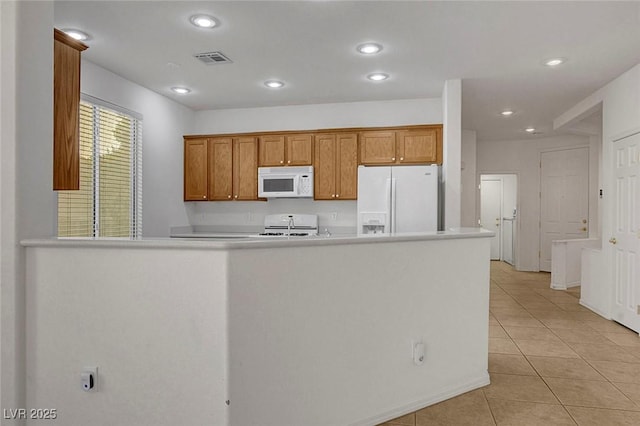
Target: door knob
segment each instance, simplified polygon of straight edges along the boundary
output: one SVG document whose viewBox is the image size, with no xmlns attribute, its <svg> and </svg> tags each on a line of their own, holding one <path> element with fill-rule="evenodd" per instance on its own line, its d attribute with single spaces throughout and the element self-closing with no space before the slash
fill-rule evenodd
<svg viewBox="0 0 640 426">
<path fill-rule="evenodd" d="M 617 242 L 616 238 L 614 237 L 610 238 L 609 241 L 610 243 L 615 245 Z"/>
<path fill-rule="evenodd" d="M 583 224 L 586 224 L 587 222 L 586 218 L 585 220 L 584 218 L 582 221 Z"/>
<path fill-rule="evenodd" d="M 586 232 L 588 230 L 586 229 L 588 228 L 585 227 L 581 228 L 582 233 L 583 232 Z"/>
</svg>

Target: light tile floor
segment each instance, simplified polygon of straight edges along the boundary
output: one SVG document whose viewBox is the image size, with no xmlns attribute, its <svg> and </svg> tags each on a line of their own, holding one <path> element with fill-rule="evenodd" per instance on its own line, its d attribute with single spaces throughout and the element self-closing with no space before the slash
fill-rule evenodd
<svg viewBox="0 0 640 426">
<path fill-rule="evenodd" d="M 550 273 L 518 272 L 506 263 L 492 261 L 491 274 L 489 333 L 489 371 L 492 384 L 388 422 L 384 426 L 463 426 L 502 425 L 523 426 L 534 425 L 625 426 L 640 425 L 640 339 L 637 334 L 614 322 L 606 320 L 578 304 L 579 288 L 562 291 L 550 290 Z"/>
</svg>

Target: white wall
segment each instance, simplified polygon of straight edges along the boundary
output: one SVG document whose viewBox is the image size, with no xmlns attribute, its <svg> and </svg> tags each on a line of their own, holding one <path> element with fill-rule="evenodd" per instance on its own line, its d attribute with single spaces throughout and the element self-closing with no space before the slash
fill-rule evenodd
<svg viewBox="0 0 640 426">
<path fill-rule="evenodd" d="M 213 134 L 289 130 L 309 130 L 331 128 L 358 127 L 377 127 L 442 123 L 442 100 L 437 99 L 421 99 L 305 105 L 259 108 L 213 110 L 196 112 L 190 134 Z M 214 225 L 236 225 L 262 227 L 265 214 L 278 213 L 319 213 L 320 229 L 327 227 L 332 231 L 355 232 L 356 220 L 356 201 L 272 200 L 266 202 L 197 202 L 187 203 L 190 225 L 199 226 Z"/>
<path fill-rule="evenodd" d="M 88 61 L 82 60 L 81 87 L 82 92 L 143 115 L 143 233 L 144 237 L 157 236 L 168 236 L 170 227 L 179 224 L 184 224 L 188 220 L 183 199 L 183 147 L 182 136 L 190 131 L 194 111 L 167 98 L 129 81 Z"/>
<path fill-rule="evenodd" d="M 540 190 L 540 172 L 539 165 L 541 152 L 546 151 L 581 146 L 589 146 L 589 156 L 597 158 L 598 152 L 597 148 L 588 137 L 571 135 L 543 138 L 534 138 L 511 141 L 478 141 L 477 150 L 477 174 L 503 174 L 512 173 L 518 175 L 518 186 L 519 208 L 517 225 L 518 231 L 518 243 L 515 249 L 516 265 L 517 270 L 538 271 L 539 265 L 538 250 L 539 252 Z M 597 222 L 597 208 L 590 208 L 597 205 L 598 175 L 597 170 L 590 170 L 590 195 L 589 199 L 590 209 L 589 223 Z"/>
<path fill-rule="evenodd" d="M 27 355 L 27 404 L 20 407 L 57 409 L 58 419 L 51 422 L 32 420 L 28 424 L 85 425 L 159 426 L 164 425 L 228 425 L 227 329 L 227 252 L 219 250 L 200 250 L 192 248 L 84 247 L 28 248 L 27 291 L 27 332 L 29 348 Z M 80 388 L 80 374 L 87 367 L 98 367 L 97 390 L 90 393 Z M 77 260 L 74 268 L 59 268 L 71 259 Z M 259 357 L 261 348 L 255 348 L 254 354 Z"/>
<path fill-rule="evenodd" d="M 52 188 L 52 142 L 53 46 L 52 39 L 53 17 L 53 2 L 24 2 L 10 3 L 2 2 L 1 30 L 2 34 L 2 172 L 1 217 L 0 227 L 2 231 L 1 314 L 1 369 L 2 407 L 20 408 L 25 406 L 25 342 L 24 323 L 25 319 L 24 250 L 19 247 L 19 242 L 22 238 L 51 236 L 54 222 L 54 198 Z"/>
<path fill-rule="evenodd" d="M 16 9 L 14 3 L 0 2 L 0 170 L 0 407 L 21 406 L 16 399 L 16 389 L 17 381 L 15 356 L 10 349 L 14 347 L 14 338 L 15 308 L 12 304 L 17 272 L 16 257 L 16 242 L 15 169 L 15 104 L 16 98 L 15 87 L 16 73 L 15 64 L 16 42 Z"/>
<path fill-rule="evenodd" d="M 443 169 L 444 191 L 444 229 L 459 227 L 461 223 L 461 163 L 462 129 L 461 125 L 462 91 L 461 80 L 447 80 L 444 87 L 442 100 L 443 120 Z"/>
<path fill-rule="evenodd" d="M 195 113 L 194 123 L 190 130 L 193 134 L 231 133 L 268 131 L 307 130 L 327 128 L 393 126 L 424 124 L 442 124 L 442 107 L 440 98 L 434 99 L 418 99 L 383 101 L 304 105 L 257 108 L 200 111 Z"/>
<path fill-rule="evenodd" d="M 462 130 L 461 153 L 461 226 L 466 227 L 478 227 L 476 210 L 476 206 L 478 191 L 476 171 L 476 131 Z"/>
<path fill-rule="evenodd" d="M 613 159 L 613 140 L 618 137 L 631 132 L 640 130 L 640 64 L 638 64 L 567 111 L 554 121 L 554 128 L 559 129 L 569 128 L 574 124 L 590 114 L 601 106 L 602 110 L 602 185 L 603 192 L 601 225 L 602 251 L 590 251 L 591 258 L 598 259 L 604 269 L 598 272 L 597 278 L 590 276 L 590 281 L 594 283 L 598 282 L 602 286 L 595 294 L 606 292 L 613 295 L 613 250 L 612 245 L 605 242 L 613 233 L 614 219 L 614 200 L 615 182 L 612 163 Z M 598 306 L 602 314 L 608 317 L 611 312 L 603 310 L 611 307 Z M 640 295 L 640 284 L 636 281 L 636 293 Z M 593 305 L 594 301 L 586 300 L 587 304 Z"/>
</svg>

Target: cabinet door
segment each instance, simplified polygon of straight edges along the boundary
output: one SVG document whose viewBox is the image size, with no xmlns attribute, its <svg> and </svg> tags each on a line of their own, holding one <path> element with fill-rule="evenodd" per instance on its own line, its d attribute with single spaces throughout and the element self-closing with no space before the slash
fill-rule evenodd
<svg viewBox="0 0 640 426">
<path fill-rule="evenodd" d="M 257 193 L 258 179 L 257 175 L 258 157 L 258 145 L 256 137 L 239 137 L 234 140 L 233 150 L 234 166 L 234 181 L 233 185 L 234 191 L 234 199 L 239 200 L 257 200 Z"/>
<path fill-rule="evenodd" d="M 286 137 L 286 145 L 287 149 L 286 164 L 289 165 L 294 166 L 312 165 L 313 155 L 313 134 L 301 134 L 299 135 L 290 135 Z"/>
<path fill-rule="evenodd" d="M 214 138 L 209 141 L 209 200 L 232 200 L 233 169 L 233 151 L 232 138 Z"/>
<path fill-rule="evenodd" d="M 396 162 L 396 131 L 368 131 L 360 133 L 360 158 L 361 164 L 369 165 L 378 164 L 390 164 Z"/>
<path fill-rule="evenodd" d="M 336 167 L 336 134 L 322 134 L 315 137 L 315 151 L 314 174 L 314 198 L 317 200 L 330 200 L 335 198 L 336 192 L 336 176 L 337 172 Z"/>
<path fill-rule="evenodd" d="M 81 51 L 87 49 L 85 45 L 73 39 L 61 31 L 54 29 L 53 72 L 53 84 L 54 88 L 53 99 L 53 190 L 80 190 L 80 171 L 79 122 Z"/>
<path fill-rule="evenodd" d="M 337 173 L 336 176 L 336 199 L 347 200 L 353 200 L 357 199 L 357 191 L 358 143 L 357 134 L 354 133 L 350 134 L 338 134 L 336 144 L 337 149 L 336 162 Z"/>
<path fill-rule="evenodd" d="M 398 158 L 400 163 L 435 163 L 438 159 L 437 151 L 438 143 L 438 134 L 437 129 L 414 130 L 400 131 L 397 133 L 398 153 Z"/>
<path fill-rule="evenodd" d="M 207 190 L 208 185 L 207 178 L 208 171 L 207 158 L 207 139 L 196 139 L 192 140 L 185 140 L 184 151 L 184 201 L 197 201 L 208 200 Z"/>
<path fill-rule="evenodd" d="M 276 135 L 274 136 L 268 135 L 270 136 L 261 136 L 259 139 L 259 164 L 264 167 L 279 166 L 285 166 L 285 137 Z"/>
</svg>

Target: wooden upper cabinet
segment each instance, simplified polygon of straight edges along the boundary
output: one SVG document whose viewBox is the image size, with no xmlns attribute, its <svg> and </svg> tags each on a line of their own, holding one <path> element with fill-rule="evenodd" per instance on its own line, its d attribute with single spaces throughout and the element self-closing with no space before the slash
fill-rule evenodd
<svg viewBox="0 0 640 426">
<path fill-rule="evenodd" d="M 234 138 L 233 147 L 233 159 L 234 163 L 233 170 L 233 177 L 234 199 L 239 200 L 258 200 L 258 176 L 257 172 L 258 162 L 258 145 L 257 138 L 253 137 L 240 137 Z"/>
<path fill-rule="evenodd" d="M 317 200 L 326 200 L 335 199 L 336 189 L 336 180 L 337 168 L 336 161 L 337 151 L 335 134 L 318 134 L 315 139 L 314 185 L 314 198 Z"/>
<path fill-rule="evenodd" d="M 349 134 L 338 134 L 336 143 L 337 149 L 336 162 L 337 166 L 336 183 L 336 199 L 353 200 L 357 199 L 357 179 L 358 175 L 357 171 L 358 163 L 358 137 L 354 132 Z"/>
<path fill-rule="evenodd" d="M 208 199 L 208 143 L 207 139 L 192 139 L 185 140 L 184 149 L 184 201 L 202 201 Z"/>
<path fill-rule="evenodd" d="M 229 137 L 223 137 L 221 138 L 214 138 L 209 140 L 208 153 L 208 165 L 209 169 L 208 178 L 208 199 L 213 201 L 216 200 L 228 200 L 232 199 L 233 185 L 233 139 Z"/>
<path fill-rule="evenodd" d="M 314 181 L 314 199 L 319 200 L 336 200 L 341 199 L 352 200 L 357 198 L 357 167 L 358 139 L 356 133 L 338 133 L 336 134 L 319 134 L 315 136 Z"/>
<path fill-rule="evenodd" d="M 54 33 L 53 118 L 54 137 L 53 144 L 53 190 L 79 190 L 80 186 L 79 129 L 80 87 L 80 53 L 88 47 L 61 31 L 54 29 Z"/>
<path fill-rule="evenodd" d="M 207 197 L 196 199 L 215 201 L 250 200 L 257 200 L 257 170 L 258 148 L 257 137 L 216 137 L 209 140 L 206 153 L 208 168 L 207 178 L 208 186 Z M 185 143 L 193 142 L 189 140 Z M 187 177 L 185 172 L 185 181 Z"/>
<path fill-rule="evenodd" d="M 360 133 L 360 158 L 361 164 L 392 164 L 396 162 L 396 131 L 366 131 Z"/>
<path fill-rule="evenodd" d="M 312 165 L 313 155 L 313 134 L 299 134 L 297 135 L 288 135 L 286 138 L 286 165 L 297 166 Z"/>
<path fill-rule="evenodd" d="M 263 167 L 285 166 L 289 165 L 293 166 L 308 165 L 312 165 L 313 143 L 313 134 L 296 134 L 294 135 L 267 135 L 259 137 L 259 165 Z"/>
<path fill-rule="evenodd" d="M 366 131 L 360 133 L 360 163 L 366 165 L 421 164 L 428 164 L 433 163 L 442 164 L 442 125 L 432 125 L 423 127 L 382 131 Z"/>
<path fill-rule="evenodd" d="M 438 140 L 441 133 L 439 128 L 429 128 L 431 129 L 417 130 L 398 131 L 396 136 L 398 161 L 401 163 L 434 163 L 438 162 Z"/>
<path fill-rule="evenodd" d="M 285 137 L 282 135 L 267 135 L 259 137 L 259 165 L 264 167 L 281 166 L 285 166 Z"/>
</svg>

